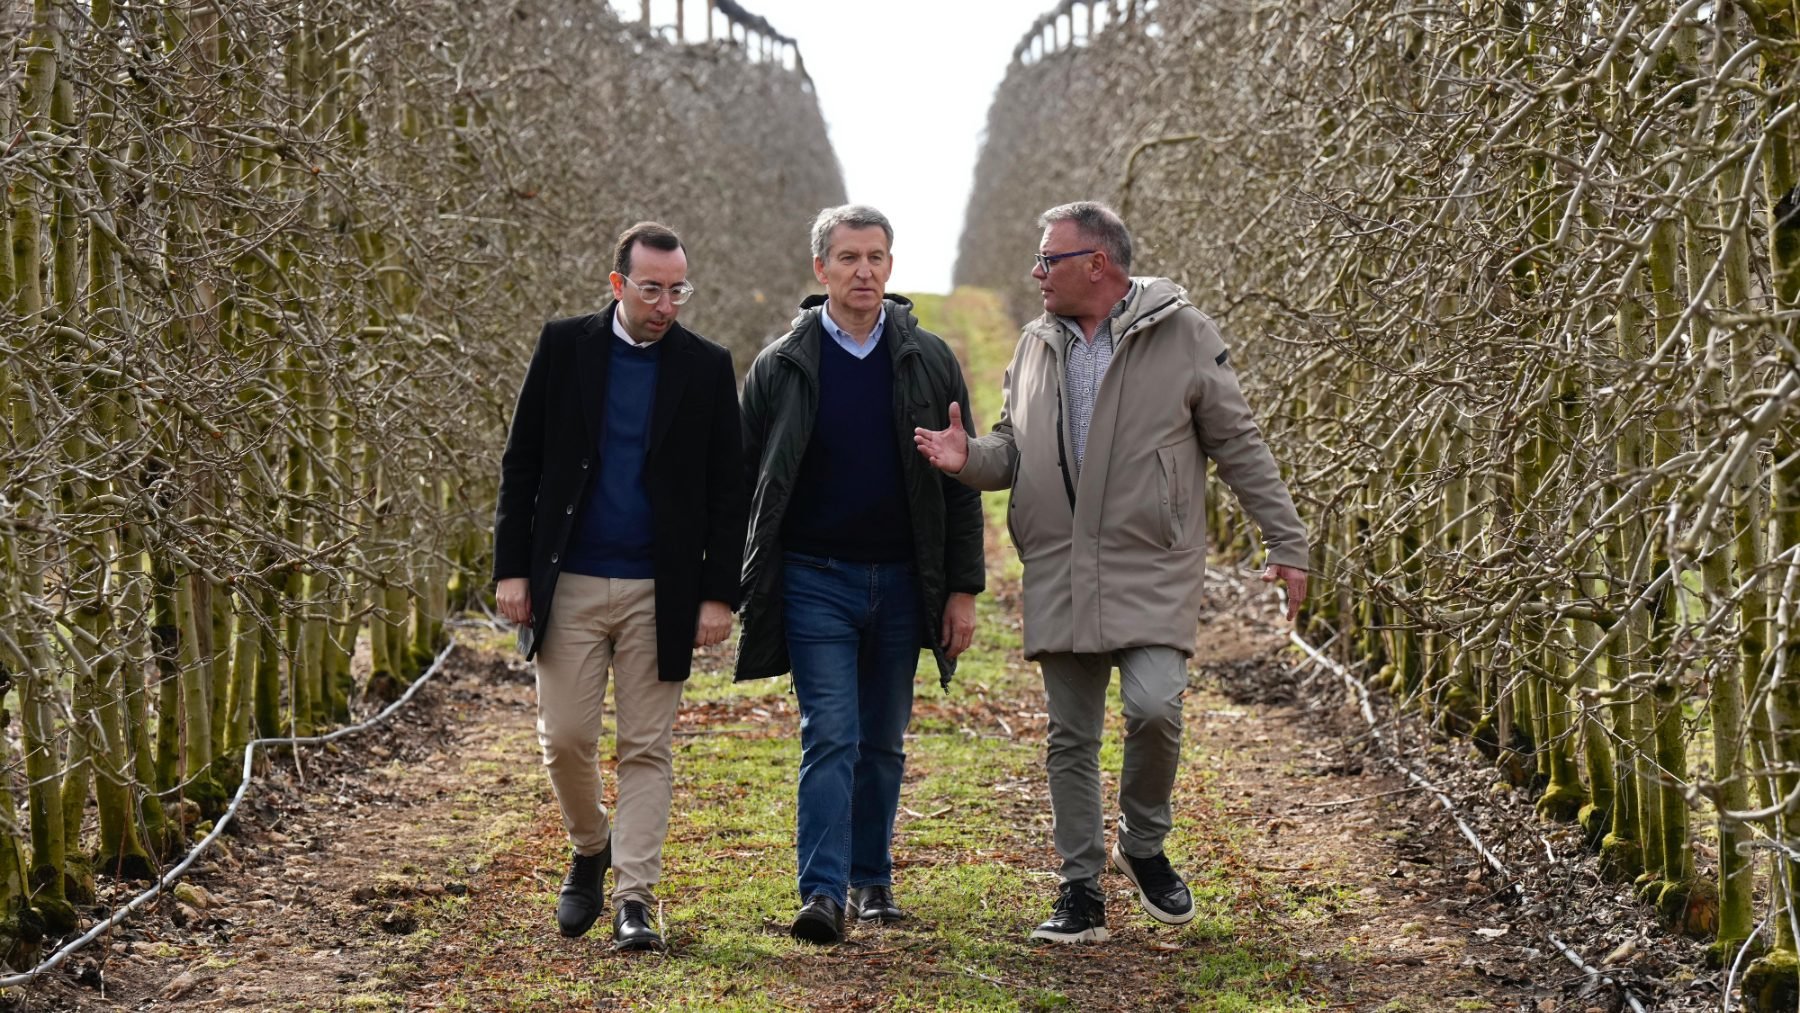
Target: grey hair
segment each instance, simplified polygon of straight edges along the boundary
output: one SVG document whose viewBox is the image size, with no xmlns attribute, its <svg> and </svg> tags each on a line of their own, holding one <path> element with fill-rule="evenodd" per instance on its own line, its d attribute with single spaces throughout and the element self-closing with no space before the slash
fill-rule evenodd
<svg viewBox="0 0 1800 1013">
<path fill-rule="evenodd" d="M 829 243 L 833 230 L 839 226 L 846 226 L 856 229 L 878 227 L 883 230 L 890 250 L 893 242 L 893 229 L 887 217 L 875 208 L 867 205 L 848 204 L 823 209 L 818 213 L 811 227 L 811 246 L 813 255 L 820 260 L 824 259 L 829 250 Z"/>
<path fill-rule="evenodd" d="M 1048 228 L 1053 222 L 1073 221 L 1083 235 L 1100 247 L 1116 265 L 1129 274 L 1132 257 L 1132 239 L 1129 231 L 1118 214 L 1109 206 L 1099 201 L 1076 201 L 1051 208 L 1040 215 L 1036 224 L 1041 228 Z"/>
</svg>

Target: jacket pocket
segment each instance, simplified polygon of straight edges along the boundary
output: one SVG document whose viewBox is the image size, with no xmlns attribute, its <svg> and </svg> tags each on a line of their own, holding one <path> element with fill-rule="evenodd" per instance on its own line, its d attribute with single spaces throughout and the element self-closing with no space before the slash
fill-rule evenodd
<svg viewBox="0 0 1800 1013">
<path fill-rule="evenodd" d="M 1183 521 L 1181 495 L 1183 489 L 1175 447 L 1162 447 L 1157 449 L 1160 484 L 1160 506 L 1164 530 L 1164 544 L 1172 549 L 1180 546 L 1183 538 Z"/>
</svg>

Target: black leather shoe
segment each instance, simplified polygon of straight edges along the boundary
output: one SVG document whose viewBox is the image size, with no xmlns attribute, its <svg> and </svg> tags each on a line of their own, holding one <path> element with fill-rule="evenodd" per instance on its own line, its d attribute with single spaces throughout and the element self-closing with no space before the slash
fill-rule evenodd
<svg viewBox="0 0 1800 1013">
<path fill-rule="evenodd" d="M 1140 904 L 1153 918 L 1166 924 L 1183 924 L 1193 919 L 1196 913 L 1191 894 L 1185 883 L 1173 869 L 1162 851 L 1148 858 L 1135 858 L 1123 852 L 1116 842 L 1111 856 L 1113 865 L 1137 888 Z"/>
<path fill-rule="evenodd" d="M 564 937 L 577 938 L 588 932 L 601 913 L 604 905 L 604 877 L 611 864 L 611 839 L 600 853 L 589 856 L 573 855 L 570 869 L 563 882 L 556 911 L 558 927 Z"/>
<path fill-rule="evenodd" d="M 1030 935 L 1030 939 L 1064 943 L 1107 941 L 1110 935 L 1105 926 L 1104 900 L 1095 881 L 1091 880 L 1063 882 L 1051 918 L 1040 924 Z"/>
<path fill-rule="evenodd" d="M 838 943 L 843 937 L 844 909 L 836 900 L 827 895 L 821 893 L 812 895 L 801 908 L 791 927 L 791 934 L 795 939 L 820 944 Z"/>
<path fill-rule="evenodd" d="M 849 907 L 859 922 L 868 923 L 891 923 L 905 920 L 907 915 L 894 901 L 891 885 L 872 885 L 866 887 L 852 888 L 849 893 Z"/>
<path fill-rule="evenodd" d="M 651 925 L 651 920 L 647 905 L 636 900 L 627 900 L 617 905 L 613 919 L 613 949 L 617 951 L 660 951 L 664 949 L 664 941 Z"/>
</svg>

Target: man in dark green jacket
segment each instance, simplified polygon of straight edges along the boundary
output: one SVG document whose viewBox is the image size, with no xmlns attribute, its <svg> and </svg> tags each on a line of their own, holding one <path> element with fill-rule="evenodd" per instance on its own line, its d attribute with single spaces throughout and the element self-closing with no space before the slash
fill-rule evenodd
<svg viewBox="0 0 1800 1013">
<path fill-rule="evenodd" d="M 974 596 L 984 588 L 981 508 L 977 493 L 933 468 L 911 449 L 915 427 L 945 428 L 952 402 L 969 418 L 967 390 L 959 364 L 941 338 L 918 327 L 907 300 L 884 292 L 891 269 L 892 228 L 874 208 L 852 205 L 821 211 L 811 231 L 815 273 L 828 295 L 806 299 L 789 333 L 764 349 L 750 369 L 743 394 L 745 457 L 754 491 L 742 582 L 745 595 L 736 679 L 772 677 L 792 670 L 801 715 L 802 761 L 798 790 L 797 845 L 801 909 L 791 928 L 796 939 L 825 943 L 841 940 L 847 902 L 860 922 L 892 921 L 905 917 L 892 898 L 891 836 L 904 763 L 903 744 L 920 648 L 931 647 L 944 685 L 974 633 Z"/>
</svg>

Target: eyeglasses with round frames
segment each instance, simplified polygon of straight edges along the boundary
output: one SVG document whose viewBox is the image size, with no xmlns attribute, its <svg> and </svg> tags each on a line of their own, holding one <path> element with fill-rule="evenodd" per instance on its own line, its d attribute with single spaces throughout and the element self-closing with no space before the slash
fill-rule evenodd
<svg viewBox="0 0 1800 1013">
<path fill-rule="evenodd" d="M 658 283 L 648 283 L 640 284 L 627 277 L 621 276 L 625 284 L 636 290 L 639 298 L 646 304 L 657 304 L 666 293 L 672 304 L 678 306 L 685 304 L 692 297 L 696 290 L 692 285 L 686 282 L 681 282 L 671 286 L 664 286 Z"/>
<path fill-rule="evenodd" d="M 1058 261 L 1079 256 L 1088 255 L 1098 252 L 1094 249 L 1085 249 L 1075 251 L 1053 254 L 1038 253 L 1033 255 L 1036 267 L 1047 274 Z"/>
</svg>

